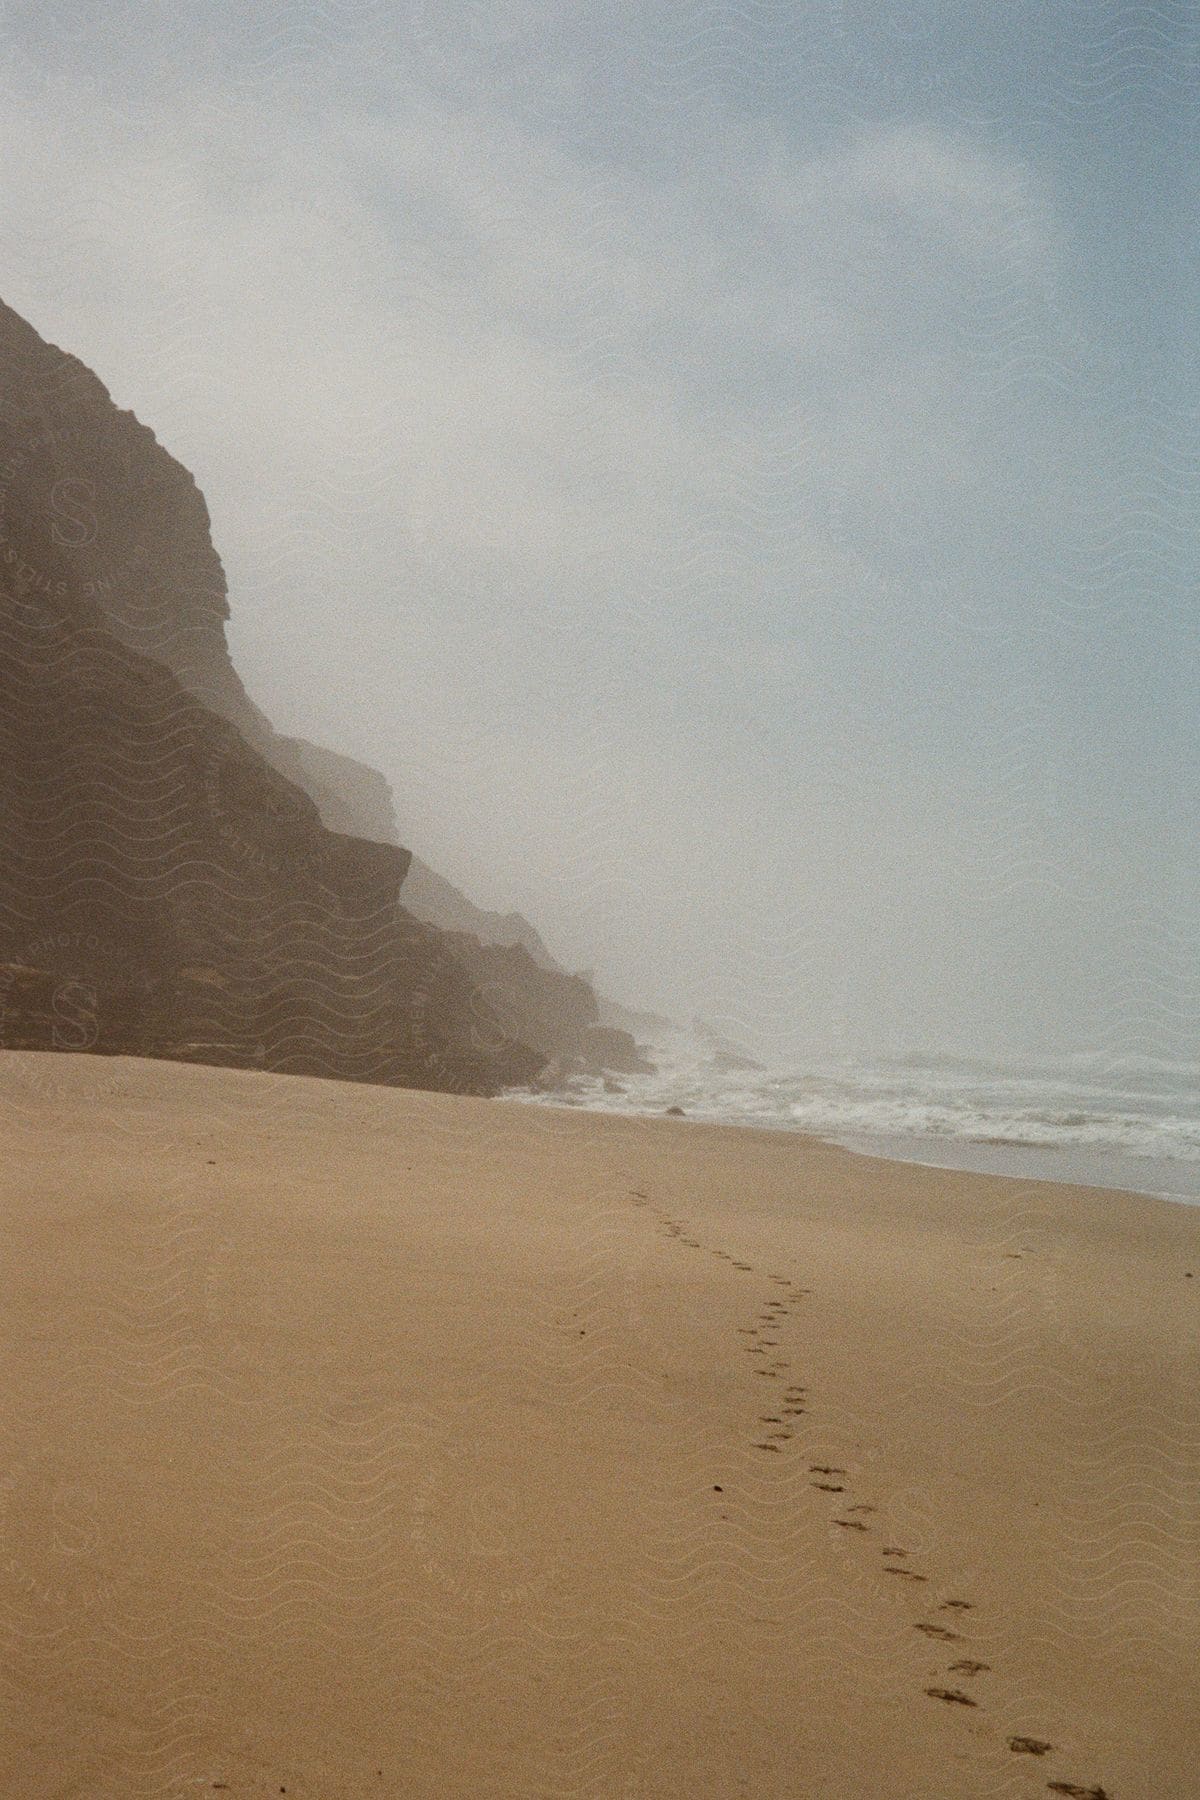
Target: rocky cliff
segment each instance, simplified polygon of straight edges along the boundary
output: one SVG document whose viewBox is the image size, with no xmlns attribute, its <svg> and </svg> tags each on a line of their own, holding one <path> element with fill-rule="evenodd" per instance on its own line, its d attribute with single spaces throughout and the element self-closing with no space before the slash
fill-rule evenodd
<svg viewBox="0 0 1200 1800">
<path fill-rule="evenodd" d="M 114 640 L 170 669 L 189 692 L 246 732 L 270 732 L 270 725 L 249 699 L 227 653 L 224 630 L 229 611 L 224 570 L 211 539 L 207 505 L 191 474 L 160 446 L 152 430 L 114 404 L 99 378 L 75 357 L 44 341 L 28 323 L 0 302 L 0 376 L 3 394 L 3 457 L 0 461 L 0 555 L 8 589 L 87 602 Z"/>
<path fill-rule="evenodd" d="M 515 1035 L 547 1057 L 551 1080 L 579 1071 L 646 1072 L 653 1066 L 639 1053 L 632 1031 L 611 1004 L 597 997 L 588 976 L 567 972 L 554 960 L 534 927 L 519 912 L 501 913 L 481 908 L 429 866 L 413 856 L 405 882 L 403 904 L 417 918 L 449 935 L 454 954 Z M 385 778 L 365 764 L 297 739 L 277 739 L 265 751 L 305 786 L 327 824 L 338 829 L 372 833 L 389 842 L 399 841 L 393 799 Z M 667 1025 L 650 1014 L 629 1014 L 644 1037 Z"/>
<path fill-rule="evenodd" d="M 480 908 L 426 864 L 402 850 L 386 778 L 352 758 L 277 732 L 247 694 L 227 652 L 227 580 L 211 538 L 208 510 L 194 479 L 131 412 L 116 408 L 98 376 L 0 303 L 0 563 L 8 676 L 24 673 L 28 692 L 5 691 L 4 730 L 13 753 L 5 780 L 11 806 L 23 784 L 44 793 L 56 779 L 88 828 L 71 879 L 104 929 L 95 933 L 55 900 L 59 849 L 26 807 L 5 823 L 0 956 L 11 968 L 6 1034 L 78 974 L 79 993 L 110 994 L 99 962 L 120 944 L 153 943 L 154 1044 L 170 1054 L 210 1054 L 217 1058 L 488 1089 L 550 1063 L 554 1070 L 642 1067 L 630 1031 L 598 1002 L 587 981 L 560 969 L 527 919 Z M 136 815 L 136 857 L 151 866 L 155 904 L 129 898 L 124 926 L 77 870 L 105 857 L 119 871 Z M 75 970 L 68 954 L 23 964 L 29 945 L 81 934 L 103 946 Z M 356 967 L 336 1002 L 318 991 L 342 956 Z M 170 999 L 162 985 L 170 967 L 203 969 Z M 367 911 L 361 890 L 344 891 L 350 867 L 373 870 Z M 210 888 L 204 903 L 183 902 L 201 865 Z M 80 772 L 92 760 L 109 774 L 107 790 Z M 124 986 L 125 1048 L 138 1039 Z M 138 766 L 138 796 L 111 785 Z M 108 1044 L 118 1016 L 109 1003 L 102 1035 Z M 38 720 L 39 744 L 20 742 L 20 732 Z M 273 1000 L 287 986 L 287 1029 Z M 54 1031 L 46 1010 L 33 1035 Z M 157 821 L 163 843 L 148 847 Z M 74 714 L 84 691 L 94 703 Z"/>
<path fill-rule="evenodd" d="M 546 1057 L 510 1036 L 442 935 L 398 905 L 409 852 L 328 828 L 312 798 L 261 752 L 276 736 L 246 695 L 224 648 L 227 595 L 203 500 L 193 480 L 76 359 L 47 344 L 10 310 L 0 307 L 0 1043 L 25 1047 L 137 1052 L 376 1081 L 486 1092 L 535 1075 Z"/>
<path fill-rule="evenodd" d="M 332 828 L 368 836 L 382 842 L 397 843 L 401 835 L 390 785 L 382 774 L 360 761 L 301 739 L 274 735 L 262 748 L 275 764 L 303 786 L 316 803 L 324 821 Z M 417 856 L 413 856 L 406 879 L 403 904 L 419 919 L 442 930 L 472 936 L 484 944 L 506 947 L 521 946 L 540 969 L 563 973 L 531 923 L 516 911 L 503 914 L 482 908 Z"/>
<path fill-rule="evenodd" d="M 479 907 L 448 880 L 414 855 L 404 902 L 418 917 L 445 930 L 468 934 L 483 943 L 499 947 L 522 949 L 534 965 L 545 971 L 563 973 L 532 924 L 519 912 L 500 913 Z"/>
</svg>

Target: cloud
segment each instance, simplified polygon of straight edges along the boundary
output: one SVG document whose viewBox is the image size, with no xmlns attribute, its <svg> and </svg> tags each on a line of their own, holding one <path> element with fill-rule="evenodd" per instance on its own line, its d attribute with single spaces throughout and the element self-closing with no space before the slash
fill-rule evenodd
<svg viewBox="0 0 1200 1800">
<path fill-rule="evenodd" d="M 964 255 L 1017 270 L 1046 265 L 1053 251 L 1057 234 L 1048 200 L 1028 165 L 1011 156 L 988 151 L 962 137 L 921 124 L 910 124 L 862 134 L 835 169 L 836 185 L 857 190 L 867 201 L 897 208 L 925 234 L 936 229 Z"/>
</svg>

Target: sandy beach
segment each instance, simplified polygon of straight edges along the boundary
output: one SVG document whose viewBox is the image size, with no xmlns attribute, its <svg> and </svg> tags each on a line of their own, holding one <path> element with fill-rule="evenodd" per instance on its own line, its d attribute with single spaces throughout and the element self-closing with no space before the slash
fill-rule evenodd
<svg viewBox="0 0 1200 1800">
<path fill-rule="evenodd" d="M 1095 1190 L 1029 1184 L 873 1160 L 795 1136 L 129 1060 L 12 1053 L 0 1057 L 6 1337 L 3 1424 L 3 1793 L 26 1800 L 134 1800 L 211 1793 L 335 1800 L 404 1796 L 946 1800 L 1103 1792 L 1113 1800 L 1188 1800 L 1200 1790 L 1200 1210 Z"/>
</svg>

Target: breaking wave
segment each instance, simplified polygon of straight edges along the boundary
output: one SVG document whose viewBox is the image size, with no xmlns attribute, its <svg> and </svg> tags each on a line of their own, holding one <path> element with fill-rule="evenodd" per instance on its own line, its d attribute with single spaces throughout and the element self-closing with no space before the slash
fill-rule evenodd
<svg viewBox="0 0 1200 1800">
<path fill-rule="evenodd" d="M 1000 1172 L 1037 1173 L 1021 1152 L 1059 1153 L 1041 1170 L 1052 1178 L 1086 1180 L 1184 1197 L 1200 1196 L 1200 1064 L 1151 1057 L 1092 1054 L 1017 1062 L 920 1052 L 875 1061 L 815 1058 L 789 1069 L 766 1069 L 732 1044 L 679 1032 L 651 1047 L 655 1075 L 574 1079 L 553 1100 L 609 1112 L 647 1114 L 679 1106 L 690 1118 L 799 1131 L 858 1148 L 886 1145 L 886 1154 L 953 1163 L 952 1147 L 1014 1152 L 1010 1170 L 982 1156 L 962 1158 L 963 1166 L 988 1166 Z M 1085 1158 L 1075 1174 L 1069 1155 Z"/>
</svg>

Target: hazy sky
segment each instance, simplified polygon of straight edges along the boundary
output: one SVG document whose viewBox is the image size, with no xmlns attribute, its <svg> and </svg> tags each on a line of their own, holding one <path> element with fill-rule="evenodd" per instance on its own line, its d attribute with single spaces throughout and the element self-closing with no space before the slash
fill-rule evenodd
<svg viewBox="0 0 1200 1800">
<path fill-rule="evenodd" d="M 527 910 L 557 954 L 624 999 L 712 1017 L 776 1055 L 924 1047 L 1194 1054 L 1199 1017 L 1197 235 L 1200 11 L 1174 0 L 1116 5 L 1059 0 L 755 0 L 724 3 L 337 0 L 277 5 L 17 0 L 0 8 L 3 295 L 47 336 L 80 354 L 198 476 L 231 584 L 233 652 L 250 688 L 279 724 L 371 761 L 392 780 L 403 839 L 485 904 Z"/>
</svg>

